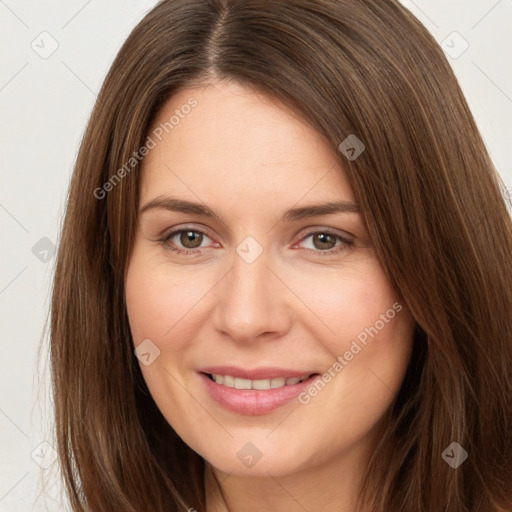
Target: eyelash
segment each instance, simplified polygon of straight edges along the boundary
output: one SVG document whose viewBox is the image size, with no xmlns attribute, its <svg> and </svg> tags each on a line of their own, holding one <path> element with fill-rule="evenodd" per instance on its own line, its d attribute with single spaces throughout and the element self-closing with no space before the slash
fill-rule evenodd
<svg viewBox="0 0 512 512">
<path fill-rule="evenodd" d="M 341 244 L 331 249 L 323 250 L 305 249 L 316 254 L 327 255 L 339 254 L 348 249 L 349 246 L 353 245 L 353 241 L 329 230 L 320 230 L 307 233 L 301 240 L 301 242 L 314 235 L 319 234 L 323 234 L 335 237 L 341 241 Z M 161 244 L 163 246 L 175 236 L 184 232 L 191 232 L 203 235 L 210 238 L 205 232 L 194 228 L 181 228 L 183 229 L 176 230 L 164 236 L 158 240 Z M 201 254 L 201 249 L 184 249 L 167 245 L 166 249 L 180 255 L 184 255 Z"/>
</svg>

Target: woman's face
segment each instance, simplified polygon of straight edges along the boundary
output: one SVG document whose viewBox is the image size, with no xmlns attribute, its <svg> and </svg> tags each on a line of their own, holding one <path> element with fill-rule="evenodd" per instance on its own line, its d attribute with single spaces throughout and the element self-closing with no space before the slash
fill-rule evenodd
<svg viewBox="0 0 512 512">
<path fill-rule="evenodd" d="M 336 155 L 323 137 L 289 111 L 262 95 L 238 85 L 217 82 L 204 89 L 182 89 L 162 108 L 153 126 L 149 151 L 143 162 L 138 232 L 126 275 L 126 299 L 133 338 L 144 377 L 158 408 L 184 441 L 220 471 L 240 475 L 282 475 L 361 457 L 370 450 L 386 413 L 402 382 L 411 353 L 413 322 L 410 314 L 391 287 L 377 259 L 342 166 L 343 155 Z"/>
</svg>

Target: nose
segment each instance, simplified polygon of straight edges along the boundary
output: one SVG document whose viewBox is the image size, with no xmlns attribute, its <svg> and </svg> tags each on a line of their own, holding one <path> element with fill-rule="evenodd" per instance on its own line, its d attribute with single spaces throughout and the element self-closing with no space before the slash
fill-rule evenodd
<svg viewBox="0 0 512 512">
<path fill-rule="evenodd" d="M 269 262 L 265 251 L 255 262 L 248 263 L 236 253 L 234 257 L 234 262 L 232 268 L 224 278 L 217 289 L 217 296 L 218 300 L 214 317 L 216 329 L 221 333 L 237 342 L 246 343 L 258 339 L 275 339 L 281 337 L 291 328 L 293 317 L 289 301 L 290 294 L 286 287 L 269 266 Z"/>
</svg>

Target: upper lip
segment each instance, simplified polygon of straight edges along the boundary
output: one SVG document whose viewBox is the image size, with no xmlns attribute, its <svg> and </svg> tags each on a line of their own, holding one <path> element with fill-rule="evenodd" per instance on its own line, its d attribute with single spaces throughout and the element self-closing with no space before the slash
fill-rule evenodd
<svg viewBox="0 0 512 512">
<path fill-rule="evenodd" d="M 199 372 L 203 373 L 219 375 L 228 375 L 236 378 L 240 378 L 252 380 L 259 380 L 275 378 L 290 378 L 295 377 L 300 378 L 305 376 L 314 374 L 314 371 L 307 370 L 287 369 L 275 367 L 263 367 L 250 369 L 246 369 L 232 366 L 213 366 L 211 367 L 205 367 L 198 370 Z"/>
</svg>

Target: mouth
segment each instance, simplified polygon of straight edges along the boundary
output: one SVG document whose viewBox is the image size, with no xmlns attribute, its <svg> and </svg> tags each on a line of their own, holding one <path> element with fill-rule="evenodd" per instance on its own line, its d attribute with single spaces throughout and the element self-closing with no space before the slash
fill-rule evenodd
<svg viewBox="0 0 512 512">
<path fill-rule="evenodd" d="M 318 373 L 309 373 L 291 372 L 266 370 L 256 372 L 230 371 L 239 374 L 233 376 L 229 371 L 215 370 L 217 371 L 199 371 L 198 375 L 203 383 L 205 393 L 224 409 L 239 414 L 253 416 L 267 414 L 290 403 L 309 387 L 321 375 Z M 247 378 L 249 373 L 259 378 Z"/>
</svg>

